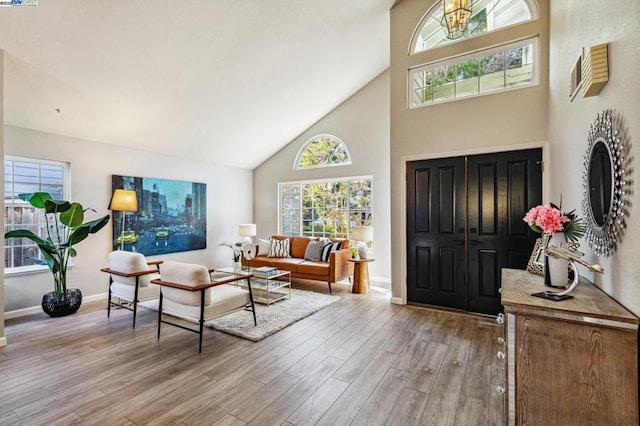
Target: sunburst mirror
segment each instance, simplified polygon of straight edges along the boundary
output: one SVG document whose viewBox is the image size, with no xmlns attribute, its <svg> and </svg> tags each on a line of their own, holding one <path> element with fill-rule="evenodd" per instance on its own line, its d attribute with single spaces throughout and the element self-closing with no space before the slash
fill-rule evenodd
<svg viewBox="0 0 640 426">
<path fill-rule="evenodd" d="M 626 142 L 620 130 L 619 120 L 613 120 L 611 110 L 606 110 L 596 116 L 588 133 L 588 145 L 584 158 L 583 184 L 584 190 L 582 208 L 587 230 L 584 237 L 593 251 L 598 255 L 608 256 L 612 254 L 625 226 L 625 220 L 628 189 L 628 167 L 626 167 Z"/>
</svg>

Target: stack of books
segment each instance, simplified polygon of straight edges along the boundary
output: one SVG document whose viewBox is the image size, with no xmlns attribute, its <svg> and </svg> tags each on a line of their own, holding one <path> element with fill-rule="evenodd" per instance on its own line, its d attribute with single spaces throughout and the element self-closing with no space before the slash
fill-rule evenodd
<svg viewBox="0 0 640 426">
<path fill-rule="evenodd" d="M 277 273 L 277 269 L 275 267 L 261 266 L 263 267 L 254 268 L 253 271 L 261 275 L 267 276 L 271 275 L 275 275 Z"/>
</svg>

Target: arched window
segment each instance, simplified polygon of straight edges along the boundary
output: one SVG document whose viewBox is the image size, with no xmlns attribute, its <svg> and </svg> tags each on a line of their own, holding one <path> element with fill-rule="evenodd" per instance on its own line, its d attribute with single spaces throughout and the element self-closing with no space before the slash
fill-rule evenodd
<svg viewBox="0 0 640 426">
<path fill-rule="evenodd" d="M 495 30 L 538 18 L 537 6 L 534 0 L 472 0 L 472 15 L 465 34 L 462 39 L 490 32 Z M 418 53 L 456 41 L 447 38 L 441 23 L 443 16 L 443 11 L 439 0 L 425 15 L 416 28 L 411 44 L 410 54 Z"/>
<path fill-rule="evenodd" d="M 327 167 L 352 164 L 349 151 L 345 143 L 335 136 L 327 134 L 321 134 L 310 139 L 302 146 L 297 155 L 294 166 L 294 170 L 299 170 L 313 168 Z"/>
</svg>

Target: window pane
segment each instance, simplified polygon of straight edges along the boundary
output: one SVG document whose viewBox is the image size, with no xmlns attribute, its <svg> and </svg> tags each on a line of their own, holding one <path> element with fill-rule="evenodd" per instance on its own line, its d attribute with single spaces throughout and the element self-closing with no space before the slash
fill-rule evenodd
<svg viewBox="0 0 640 426">
<path fill-rule="evenodd" d="M 479 0 L 472 0 L 472 16 L 463 37 L 469 37 L 489 32 L 532 19 L 532 12 L 525 0 L 499 0 L 495 1 Z M 443 17 L 442 8 L 439 1 L 436 6 L 428 13 L 418 25 L 419 31 L 415 31 L 416 37 L 414 41 L 413 53 L 417 53 L 456 41 L 447 38 L 445 30 L 440 23 Z"/>
<path fill-rule="evenodd" d="M 456 98 L 477 94 L 479 89 L 479 61 L 477 58 L 473 58 L 466 61 L 460 62 L 456 64 Z"/>
<path fill-rule="evenodd" d="M 434 69 L 434 101 L 450 99 L 455 98 L 455 65 L 448 65 Z"/>
<path fill-rule="evenodd" d="M 480 58 L 480 92 L 485 92 L 505 88 L 504 78 L 505 62 L 505 52 L 501 51 L 496 53 L 484 56 L 485 57 Z"/>
<path fill-rule="evenodd" d="M 531 83 L 533 80 L 532 49 L 532 45 L 527 45 L 522 47 L 508 50 L 506 53 L 506 75 L 505 79 L 506 87 L 511 87 Z"/>
<path fill-rule="evenodd" d="M 416 107 L 430 104 L 434 102 L 443 101 L 507 89 L 517 86 L 529 85 L 535 82 L 534 70 L 535 42 L 489 54 L 483 54 L 458 62 L 437 67 L 433 69 L 424 67 L 410 71 L 410 107 Z"/>
<path fill-rule="evenodd" d="M 5 159 L 5 209 L 4 213 L 5 223 L 5 232 L 17 229 L 26 229 L 44 238 L 47 234 L 45 217 L 40 211 L 18 197 L 19 194 L 42 191 L 50 193 L 54 199 L 63 199 L 65 182 L 64 183 L 65 169 L 64 164 L 46 164 L 36 161 L 22 161 L 10 159 Z M 25 238 L 17 239 L 5 239 L 5 267 L 17 267 L 35 265 L 37 260 L 42 264 L 43 258 L 36 244 Z"/>
<path fill-rule="evenodd" d="M 300 184 L 302 202 L 298 217 L 302 217 L 302 231 L 295 234 L 286 233 L 286 235 L 303 235 L 315 237 L 348 238 L 351 227 L 360 224 L 360 218 L 370 224 L 372 220 L 372 183 L 370 179 L 339 179 L 339 180 L 319 182 L 309 182 Z M 281 232 L 287 232 L 290 228 L 286 227 L 288 210 L 284 209 L 284 202 L 280 211 L 281 219 Z M 287 189 L 288 185 L 280 185 L 281 197 Z"/>
<path fill-rule="evenodd" d="M 306 142 L 298 154 L 295 169 L 302 169 L 340 165 L 347 164 L 351 164 L 350 154 L 344 142 L 334 136 L 328 135 L 319 135 Z"/>
</svg>

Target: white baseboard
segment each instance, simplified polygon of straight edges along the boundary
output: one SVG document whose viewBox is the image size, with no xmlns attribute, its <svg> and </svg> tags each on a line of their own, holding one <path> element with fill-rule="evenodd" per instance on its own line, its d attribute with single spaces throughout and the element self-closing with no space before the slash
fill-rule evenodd
<svg viewBox="0 0 640 426">
<path fill-rule="evenodd" d="M 34 306 L 30 307 L 6 312 L 5 312 L 4 316 L 5 320 L 10 319 L 17 318 L 29 315 L 35 314 L 42 313 L 42 306 Z M 89 296 L 83 296 L 83 303 L 104 300 L 106 300 L 108 296 L 108 292 Z"/>
<path fill-rule="evenodd" d="M 7 340 L 6 336 L 2 336 L 1 338 L 0 336 L 0 348 L 3 347 L 7 346 Z"/>
<path fill-rule="evenodd" d="M 403 298 L 397 297 L 391 297 L 390 300 L 391 303 L 394 304 L 404 305 L 405 304 L 402 299 Z"/>
</svg>

